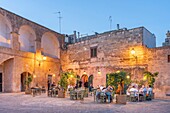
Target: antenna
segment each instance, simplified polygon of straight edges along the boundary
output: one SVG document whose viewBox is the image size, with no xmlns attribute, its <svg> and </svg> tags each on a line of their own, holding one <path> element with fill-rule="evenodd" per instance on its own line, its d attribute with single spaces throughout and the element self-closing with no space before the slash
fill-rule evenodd
<svg viewBox="0 0 170 113">
<path fill-rule="evenodd" d="M 59 17 L 59 32 L 61 35 L 61 20 L 62 16 L 61 18 L 61 12 L 59 11 L 60 12 L 55 12 L 54 14 L 58 13 L 59 15 L 58 19 Z"/>
<path fill-rule="evenodd" d="M 110 26 L 110 30 L 112 30 L 112 16 L 109 16 Z"/>
</svg>

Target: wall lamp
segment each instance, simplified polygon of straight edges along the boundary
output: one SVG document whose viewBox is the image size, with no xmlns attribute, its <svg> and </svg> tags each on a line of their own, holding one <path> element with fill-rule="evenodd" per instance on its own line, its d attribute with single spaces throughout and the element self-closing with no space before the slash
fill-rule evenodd
<svg viewBox="0 0 170 113">
<path fill-rule="evenodd" d="M 134 48 L 132 48 L 131 53 L 133 57 L 135 57 L 136 60 L 137 58 L 138 57 L 134 54 L 136 54 L 136 50 L 135 52 Z"/>
<path fill-rule="evenodd" d="M 41 65 L 41 64 L 44 60 L 45 62 L 47 58 L 45 57 L 47 56 L 42 56 L 42 58 L 37 59 L 37 60 L 39 64 L 40 67 Z"/>
</svg>

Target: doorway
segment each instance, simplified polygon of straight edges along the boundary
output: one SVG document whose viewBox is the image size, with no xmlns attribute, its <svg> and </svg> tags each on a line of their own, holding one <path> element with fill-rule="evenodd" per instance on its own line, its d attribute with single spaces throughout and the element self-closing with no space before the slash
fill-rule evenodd
<svg viewBox="0 0 170 113">
<path fill-rule="evenodd" d="M 93 75 L 90 75 L 88 79 L 88 85 L 89 87 L 91 83 L 93 87 Z"/>
<path fill-rule="evenodd" d="M 23 72 L 21 75 L 21 92 L 24 92 L 26 89 L 26 78 L 29 76 L 31 76 L 31 74 L 27 72 Z"/>
<path fill-rule="evenodd" d="M 82 86 L 86 87 L 84 86 L 88 87 L 88 76 L 84 74 L 84 76 L 83 74 L 81 78 Z M 86 83 L 87 83 L 87 84 L 86 85 Z"/>
<path fill-rule="evenodd" d="M 0 73 L 0 92 L 2 92 L 2 73 Z"/>
<path fill-rule="evenodd" d="M 51 85 L 52 83 L 52 75 L 48 75 L 48 81 Z"/>
</svg>

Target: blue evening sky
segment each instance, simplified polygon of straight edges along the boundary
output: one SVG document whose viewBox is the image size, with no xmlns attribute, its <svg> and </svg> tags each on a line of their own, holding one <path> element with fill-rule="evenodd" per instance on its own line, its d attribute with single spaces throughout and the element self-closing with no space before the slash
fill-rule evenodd
<svg viewBox="0 0 170 113">
<path fill-rule="evenodd" d="M 112 18 L 112 30 L 116 29 L 116 24 L 120 24 L 120 29 L 125 27 L 129 29 L 142 26 L 146 27 L 150 31 L 155 34 L 157 38 L 156 43 L 157 41 L 157 46 L 161 46 L 165 39 L 167 30 L 170 30 L 170 0 L 0 0 L 0 7 L 1 7 L 12 12 L 30 20 L 47 27 L 58 32 L 59 32 L 59 18 L 58 20 L 59 15 L 57 12 L 61 12 L 62 19 L 61 20 L 61 33 L 66 34 L 72 34 L 74 30 L 78 31 L 81 34 L 94 34 L 94 32 L 102 33 L 110 30 L 110 25 L 109 16 L 113 17 Z"/>
</svg>

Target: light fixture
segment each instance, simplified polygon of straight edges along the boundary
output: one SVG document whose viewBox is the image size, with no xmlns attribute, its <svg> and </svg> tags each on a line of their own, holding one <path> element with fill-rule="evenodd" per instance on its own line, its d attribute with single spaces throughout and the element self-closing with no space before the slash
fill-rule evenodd
<svg viewBox="0 0 170 113">
<path fill-rule="evenodd" d="M 53 74 L 53 77 L 55 77 L 55 74 Z"/>
<path fill-rule="evenodd" d="M 116 70 L 116 73 L 120 73 L 119 69 L 117 72 Z"/>
<path fill-rule="evenodd" d="M 72 78 L 73 76 L 71 73 L 70 77 Z"/>
<path fill-rule="evenodd" d="M 36 78 L 36 76 L 37 75 L 33 74 L 33 78 Z"/>
<path fill-rule="evenodd" d="M 136 52 L 135 52 L 134 48 L 132 48 L 131 53 L 133 55 L 135 55 Z"/>
<path fill-rule="evenodd" d="M 99 69 L 98 72 L 99 76 L 101 73 L 101 71 Z"/>
<path fill-rule="evenodd" d="M 86 71 L 84 71 L 83 74 L 86 75 Z"/>
<path fill-rule="evenodd" d="M 43 56 L 43 57 L 44 62 L 47 58 L 46 56 Z"/>
<path fill-rule="evenodd" d="M 147 76 L 144 76 L 143 79 L 145 82 L 147 78 Z"/>
<path fill-rule="evenodd" d="M 130 77 L 128 74 L 126 78 L 129 79 Z"/>
</svg>

